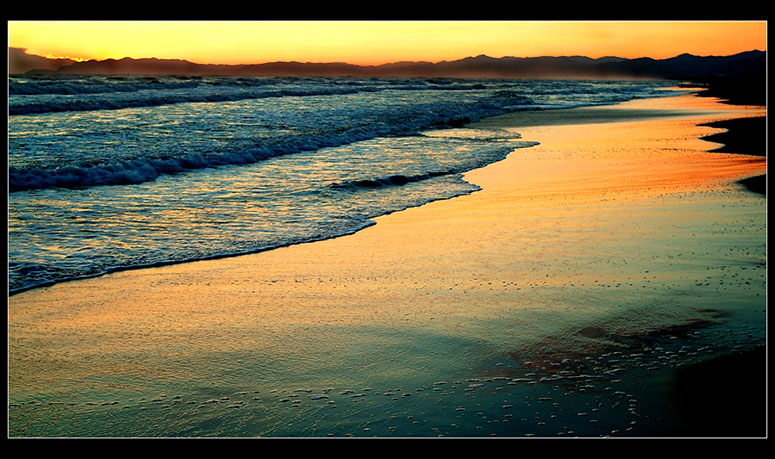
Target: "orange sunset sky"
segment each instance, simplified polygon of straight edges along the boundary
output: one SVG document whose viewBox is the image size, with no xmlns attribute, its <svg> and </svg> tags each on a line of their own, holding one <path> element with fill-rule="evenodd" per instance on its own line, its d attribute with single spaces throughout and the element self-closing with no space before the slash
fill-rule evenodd
<svg viewBox="0 0 775 459">
<path fill-rule="evenodd" d="M 649 57 L 663 60 L 683 53 L 723 56 L 756 49 L 766 51 L 767 21 L 636 21 L 525 21 L 253 21 L 249 22 L 229 21 L 214 22 L 204 21 L 8 21 L 9 47 L 26 48 L 28 53 L 54 58 L 65 57 L 80 60 L 132 57 L 139 58 L 183 59 L 201 64 L 250 64 L 279 61 L 322 62 L 344 62 L 363 65 L 372 65 L 401 61 L 444 61 L 485 54 L 492 57 L 516 56 L 521 57 L 582 55 L 594 58 L 613 56 L 628 58 Z"/>
</svg>

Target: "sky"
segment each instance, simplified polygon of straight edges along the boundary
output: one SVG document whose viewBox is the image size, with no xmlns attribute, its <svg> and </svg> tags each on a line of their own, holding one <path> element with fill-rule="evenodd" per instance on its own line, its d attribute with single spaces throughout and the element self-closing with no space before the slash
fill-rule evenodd
<svg viewBox="0 0 775 459">
<path fill-rule="evenodd" d="M 766 51 L 766 21 L 649 21 L 601 22 L 579 21 L 359 21 L 220 21 L 8 21 L 8 47 L 27 48 L 27 53 L 54 58 L 69 58 L 78 60 L 136 58 L 182 59 L 201 64 L 252 64 L 281 61 L 317 62 L 344 62 L 361 65 L 373 65 L 403 61 L 449 61 L 482 54 L 497 58 L 506 56 L 523 57 L 580 55 L 596 58 L 607 56 L 664 59 L 687 53 L 703 56 L 724 56 L 755 49 Z"/>
</svg>

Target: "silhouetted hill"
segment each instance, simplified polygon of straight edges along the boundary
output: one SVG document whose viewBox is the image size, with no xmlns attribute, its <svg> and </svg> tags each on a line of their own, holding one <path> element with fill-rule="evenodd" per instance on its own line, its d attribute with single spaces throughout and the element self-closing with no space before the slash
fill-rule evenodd
<svg viewBox="0 0 775 459">
<path fill-rule="evenodd" d="M 714 56 L 700 57 L 689 54 L 683 54 L 669 59 L 659 60 L 643 58 L 603 64 L 600 68 L 614 70 L 625 74 L 647 78 L 684 79 L 694 80 L 699 78 L 718 77 L 722 76 L 727 77 L 764 75 L 766 66 L 765 53 L 761 51 L 750 51 L 730 56 L 720 57 Z"/>
<path fill-rule="evenodd" d="M 9 47 L 8 56 L 9 74 L 22 74 L 32 70 L 54 71 L 60 68 L 76 62 L 69 59 L 49 59 L 41 56 L 31 55 L 26 53 L 26 49 Z"/>
<path fill-rule="evenodd" d="M 542 78 L 637 78 L 695 80 L 724 76 L 763 76 L 765 72 L 765 51 L 753 51 L 722 57 L 711 56 L 705 57 L 683 54 L 669 59 L 657 60 L 649 58 L 629 59 L 610 57 L 595 59 L 579 56 L 518 58 L 514 57 L 494 58 L 484 55 L 452 61 L 432 62 L 399 62 L 374 66 L 362 66 L 344 63 L 319 63 L 279 62 L 245 65 L 224 65 L 198 64 L 182 60 L 148 58 L 144 59 L 94 60 L 82 62 L 56 62 L 37 56 L 27 56 L 24 67 L 15 64 L 20 61 L 18 51 L 14 51 L 15 61 L 9 67 L 10 73 L 40 72 L 64 74 L 223 75 L 254 76 L 340 76 L 373 77 Z M 38 63 L 39 67 L 30 68 L 30 63 Z"/>
<path fill-rule="evenodd" d="M 344 63 L 312 63 L 290 62 L 273 62 L 271 63 L 235 66 L 232 70 L 234 75 L 249 76 L 372 76 L 367 67 Z"/>
<path fill-rule="evenodd" d="M 54 73 L 71 75 L 88 74 L 113 74 L 136 75 L 205 75 L 228 74 L 231 66 L 209 65 L 197 64 L 182 60 L 147 58 L 139 59 L 123 58 L 121 59 L 109 59 L 100 61 L 94 60 L 73 63 L 60 68 Z"/>
</svg>

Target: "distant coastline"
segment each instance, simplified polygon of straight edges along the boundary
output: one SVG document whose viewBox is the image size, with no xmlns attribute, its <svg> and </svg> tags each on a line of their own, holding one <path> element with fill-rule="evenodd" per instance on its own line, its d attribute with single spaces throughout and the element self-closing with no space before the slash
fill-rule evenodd
<svg viewBox="0 0 775 459">
<path fill-rule="evenodd" d="M 627 59 L 616 57 L 591 58 L 582 56 L 538 57 L 521 58 L 517 57 L 494 58 L 484 55 L 452 61 L 430 62 L 400 62 L 369 66 L 364 66 L 338 62 L 319 63 L 301 62 L 275 62 L 239 65 L 200 64 L 178 59 L 135 58 L 77 61 L 66 59 L 51 59 L 30 54 L 23 48 L 9 48 L 9 75 L 26 74 L 88 75 L 99 74 L 203 76 L 214 75 L 224 76 L 371 77 L 482 78 L 580 78 L 603 79 L 660 79 L 697 80 L 719 76 L 732 77 L 765 75 L 766 52 L 755 50 L 728 56 L 698 56 L 683 54 L 672 58 L 659 60 L 648 58 Z"/>
<path fill-rule="evenodd" d="M 726 129 L 726 132 L 717 133 L 701 138 L 705 140 L 718 143 L 724 145 L 709 152 L 744 154 L 767 157 L 766 132 L 766 117 L 753 117 L 728 120 L 705 124 L 710 127 Z M 698 93 L 699 96 L 720 98 L 733 105 L 751 105 L 766 106 L 766 83 L 763 76 L 746 75 L 735 77 L 711 77 L 702 82 L 706 89 Z M 767 180 L 766 173 L 762 175 L 746 178 L 737 182 L 752 192 L 766 196 Z"/>
</svg>

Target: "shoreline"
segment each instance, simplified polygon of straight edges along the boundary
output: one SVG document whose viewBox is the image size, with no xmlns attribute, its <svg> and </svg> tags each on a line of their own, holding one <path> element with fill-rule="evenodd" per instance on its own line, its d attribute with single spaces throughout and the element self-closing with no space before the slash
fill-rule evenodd
<svg viewBox="0 0 775 459">
<path fill-rule="evenodd" d="M 702 256 L 703 240 L 736 245 L 738 241 L 715 237 L 704 218 L 717 214 L 728 200 L 741 199 L 729 186 L 739 177 L 766 167 L 766 158 L 707 153 L 708 144 L 698 138 L 714 129 L 696 126 L 695 121 L 754 115 L 755 109 L 719 108 L 713 100 L 682 96 L 570 113 L 596 122 L 519 127 L 514 120 L 499 118 L 500 128 L 513 129 L 526 140 L 541 141 L 539 146 L 513 151 L 506 159 L 463 174 L 481 191 L 374 218 L 376 224 L 347 236 L 284 247 L 255 254 L 126 271 L 20 292 L 9 299 L 9 401 L 43 400 L 61 393 L 78 401 L 105 397 L 103 382 L 112 382 L 128 407 L 135 400 L 173 391 L 192 396 L 205 387 L 209 399 L 243 392 L 248 381 L 262 394 L 308 387 L 385 387 L 457 377 L 465 381 L 493 371 L 488 362 L 508 361 L 503 370 L 520 371 L 539 358 L 563 360 L 595 353 L 609 335 L 636 337 L 680 323 L 713 319 L 719 311 L 706 311 L 704 295 L 693 295 L 695 271 L 726 282 L 718 293 L 704 294 L 723 299 L 730 282 L 716 265 L 718 253 L 735 257 L 746 252 L 725 244 Z M 262 426 L 265 436 L 280 436 L 293 430 L 279 426 Z M 689 249 L 698 255 L 674 264 L 673 257 Z M 674 218 L 687 218 L 689 227 L 673 229 Z M 504 412 L 502 394 L 491 415 Z M 276 417 L 290 416 L 281 400 Z M 742 203 L 757 210 L 758 199 Z M 420 393 L 394 401 L 420 399 Z M 744 284 L 734 292 L 755 289 Z M 764 281 L 745 277 L 755 286 Z M 681 271 L 689 261 L 694 271 Z M 461 404 L 468 392 L 454 399 Z"/>
<path fill-rule="evenodd" d="M 619 104 L 540 111 L 519 111 L 490 117 L 464 126 L 487 129 L 506 124 L 513 128 L 582 124 L 611 123 L 675 117 L 685 117 L 698 116 L 704 113 L 701 107 L 697 110 L 683 110 L 679 113 L 674 109 L 661 107 L 645 109 L 626 107 L 630 104 Z M 756 134 L 766 129 L 764 117 L 746 117 L 744 118 L 729 118 L 700 125 L 725 130 L 720 132 L 701 137 L 700 139 L 722 144 L 722 146 L 709 152 L 744 154 L 759 156 L 766 156 L 765 145 Z M 8 290 L 9 297 L 22 293 L 63 283 L 97 278 L 114 273 L 132 270 L 157 268 L 167 266 L 257 254 L 293 245 L 306 244 L 352 235 L 375 224 L 374 219 L 406 210 L 405 208 L 370 218 L 371 223 L 346 233 L 326 238 L 284 244 L 236 253 L 222 254 L 193 259 L 158 262 L 144 265 L 115 267 L 102 272 L 64 279 L 44 281 L 40 283 Z M 766 196 L 766 174 L 743 179 L 738 182 L 752 192 Z M 448 198 L 435 199 L 428 202 L 458 198 L 459 196 Z M 429 203 L 425 202 L 411 207 L 421 207 Z M 696 97 L 710 97 L 699 92 Z"/>
<path fill-rule="evenodd" d="M 740 120 L 729 120 L 715 123 L 711 123 L 711 127 L 727 128 L 728 132 L 714 135 L 710 140 L 715 140 L 726 145 L 714 151 L 736 153 L 748 152 L 750 154 L 766 156 L 766 136 L 761 133 L 766 133 L 766 116 L 756 119 Z M 700 97 L 717 97 L 732 105 L 752 105 L 766 107 L 766 90 L 761 89 L 766 87 L 766 83 L 763 78 L 749 77 L 722 77 L 711 78 L 703 83 L 704 89 L 696 94 Z M 752 192 L 766 196 L 767 181 L 766 174 L 743 179 L 739 183 Z"/>
<path fill-rule="evenodd" d="M 709 152 L 746 154 L 756 156 L 766 156 L 766 138 L 762 135 L 766 130 L 766 117 L 753 117 L 751 118 L 738 118 L 704 124 L 704 126 L 722 129 L 726 131 L 708 135 L 701 139 L 722 144 L 721 147 L 709 151 Z"/>
<path fill-rule="evenodd" d="M 709 153 L 723 153 L 746 154 L 766 157 L 766 136 L 761 134 L 766 133 L 766 117 L 755 117 L 753 118 L 739 118 L 705 124 L 705 126 L 722 129 L 726 131 L 702 137 L 706 140 L 722 144 L 722 146 L 709 151 Z M 765 174 L 744 179 L 738 182 L 752 192 L 766 196 L 767 180 Z"/>
</svg>

